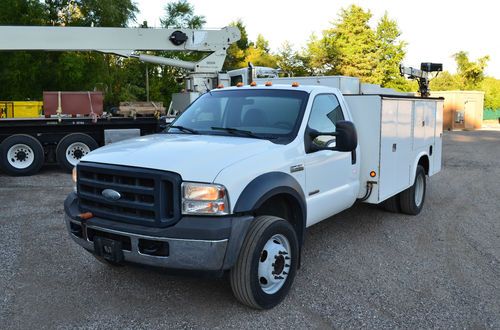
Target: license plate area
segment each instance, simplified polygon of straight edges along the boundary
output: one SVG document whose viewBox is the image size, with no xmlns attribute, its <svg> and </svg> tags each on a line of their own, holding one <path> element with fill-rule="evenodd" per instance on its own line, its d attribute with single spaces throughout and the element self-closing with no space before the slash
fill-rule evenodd
<svg viewBox="0 0 500 330">
<path fill-rule="evenodd" d="M 122 242 L 104 237 L 94 236 L 94 253 L 98 256 L 104 258 L 104 259 L 114 263 L 119 263 L 123 262 L 124 258 Z"/>
</svg>

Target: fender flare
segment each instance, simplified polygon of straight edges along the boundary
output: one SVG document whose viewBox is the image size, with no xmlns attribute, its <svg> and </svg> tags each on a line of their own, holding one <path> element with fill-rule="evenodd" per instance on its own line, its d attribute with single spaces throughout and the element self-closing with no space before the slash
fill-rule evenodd
<svg viewBox="0 0 500 330">
<path fill-rule="evenodd" d="M 414 161 L 413 165 L 411 169 L 410 176 L 410 183 L 412 186 L 415 180 L 416 169 L 419 162 L 422 157 L 427 157 L 429 161 L 429 170 L 430 172 L 431 164 L 431 158 L 426 151 L 421 151 L 417 156 Z"/>
<path fill-rule="evenodd" d="M 302 245 L 305 230 L 307 214 L 307 206 L 304 192 L 297 180 L 290 175 L 282 172 L 270 172 L 259 176 L 252 180 L 244 189 L 240 195 L 235 205 L 234 210 L 235 213 L 249 213 L 259 208 L 266 201 L 270 198 L 279 194 L 288 194 L 298 201 L 299 206 L 301 210 L 301 221 L 300 228 L 296 228 L 299 241 Z"/>
</svg>

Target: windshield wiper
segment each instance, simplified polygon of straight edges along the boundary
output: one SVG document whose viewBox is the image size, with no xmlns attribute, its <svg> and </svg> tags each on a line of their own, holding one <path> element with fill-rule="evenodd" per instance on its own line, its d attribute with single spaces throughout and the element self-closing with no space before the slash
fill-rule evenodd
<svg viewBox="0 0 500 330">
<path fill-rule="evenodd" d="M 226 131 L 232 134 L 236 134 L 243 135 L 254 138 L 261 139 L 276 139 L 276 137 L 271 137 L 259 136 L 254 133 L 251 131 L 228 127 L 211 127 L 212 130 L 215 130 Z"/>
<path fill-rule="evenodd" d="M 193 129 L 178 125 L 172 125 L 167 128 L 174 128 L 184 132 L 188 132 L 194 134 L 199 134 L 199 132 Z"/>
</svg>

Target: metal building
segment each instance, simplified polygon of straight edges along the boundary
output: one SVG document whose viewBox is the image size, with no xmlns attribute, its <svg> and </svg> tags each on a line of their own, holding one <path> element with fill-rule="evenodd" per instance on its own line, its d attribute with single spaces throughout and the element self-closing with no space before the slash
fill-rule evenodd
<svg viewBox="0 0 500 330">
<path fill-rule="evenodd" d="M 455 91 L 431 91 L 431 96 L 436 97 L 444 97 L 443 122 L 443 129 L 447 130 L 456 129 L 477 129 L 482 127 L 484 102 L 484 91 L 463 91 L 457 90 Z"/>
</svg>

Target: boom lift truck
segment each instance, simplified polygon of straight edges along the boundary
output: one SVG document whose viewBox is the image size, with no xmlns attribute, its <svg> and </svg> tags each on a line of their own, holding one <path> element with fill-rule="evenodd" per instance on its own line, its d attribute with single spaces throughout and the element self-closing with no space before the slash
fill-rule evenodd
<svg viewBox="0 0 500 330">
<path fill-rule="evenodd" d="M 189 70 L 185 80 L 187 93 L 175 95 L 172 110 L 175 113 L 186 106 L 201 93 L 216 87 L 219 83 L 229 84 L 228 75 L 220 73 L 226 56 L 227 47 L 240 39 L 240 31 L 235 27 L 226 27 L 219 30 L 128 28 L 66 27 L 17 26 L 0 26 L 0 51 L 39 50 L 44 51 L 97 51 L 140 60 L 146 62 L 177 67 Z M 52 163 L 56 162 L 63 168 L 70 171 L 80 159 L 94 149 L 105 144 L 107 136 L 138 134 L 143 135 L 157 132 L 162 124 L 157 118 L 135 118 L 109 117 L 96 119 L 87 117 L 66 118 L 59 115 L 55 118 L 0 119 L 0 168 L 10 175 L 30 175 L 37 172 L 45 162 Z M 197 62 L 189 62 L 176 59 L 154 56 L 140 52 L 145 50 L 158 51 L 188 51 L 207 52 L 208 56 Z"/>
</svg>

